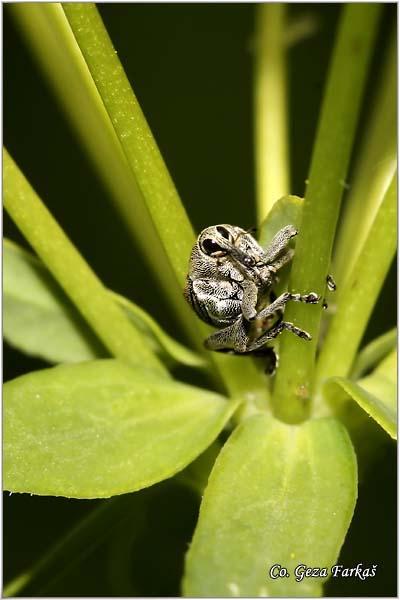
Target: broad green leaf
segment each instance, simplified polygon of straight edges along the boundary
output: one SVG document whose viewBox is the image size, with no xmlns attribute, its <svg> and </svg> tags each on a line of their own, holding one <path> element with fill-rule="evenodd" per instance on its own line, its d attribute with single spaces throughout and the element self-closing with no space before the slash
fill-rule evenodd
<svg viewBox="0 0 400 600">
<path fill-rule="evenodd" d="M 41 261 L 9 240 L 3 240 L 4 330 L 4 335 L 9 343 L 26 353 L 42 357 L 50 362 L 78 362 L 107 356 L 107 352 L 94 335 L 66 295 L 58 285 Z M 144 339 L 150 349 L 166 360 L 179 362 L 189 366 L 203 366 L 204 360 L 168 336 L 146 312 L 122 296 L 109 292 L 124 310 L 137 329 L 144 334 Z"/>
<path fill-rule="evenodd" d="M 356 383 L 343 377 L 334 377 L 328 380 L 324 386 L 324 390 L 333 405 L 335 399 L 335 387 L 338 386 L 349 396 L 358 403 L 360 407 L 364 410 L 393 438 L 397 439 L 397 353 L 395 350 L 386 358 L 372 374 L 360 380 Z"/>
<path fill-rule="evenodd" d="M 81 498 L 107 497 L 140 489 L 172 476 L 192 461 L 213 442 L 236 407 L 220 395 L 170 380 L 158 371 L 140 366 L 134 368 L 115 360 L 102 360 L 70 365 L 64 365 L 28 374 L 4 384 L 4 478 L 5 490 Z"/>
<path fill-rule="evenodd" d="M 107 356 L 107 351 L 101 344 L 42 262 L 10 241 L 4 239 L 3 246 L 3 293 L 4 337 L 11 345 L 28 354 L 38 356 L 50 362 L 79 362 L 94 358 Z"/>
<path fill-rule="evenodd" d="M 211 474 L 200 511 L 199 520 L 187 558 L 184 591 L 186 596 L 218 597 L 297 596 L 315 596 L 320 594 L 322 585 L 326 578 L 305 578 L 300 582 L 296 582 L 294 570 L 297 565 L 317 566 L 329 569 L 335 562 L 347 531 L 354 509 L 357 493 L 357 475 L 355 455 L 347 432 L 339 422 L 333 419 L 314 420 L 291 426 L 260 414 L 249 418 L 237 428 L 222 450 Z M 273 565 L 281 565 L 288 570 L 289 576 L 275 579 L 269 575 Z"/>
<path fill-rule="evenodd" d="M 301 224 L 303 199 L 297 196 L 289 195 L 279 199 L 274 204 L 260 228 L 259 235 L 259 242 L 262 247 L 265 248 L 269 245 L 275 235 L 279 230 L 287 225 L 291 224 L 298 228 L 299 228 Z"/>
<path fill-rule="evenodd" d="M 350 374 L 351 379 L 357 379 L 366 372 L 372 368 L 390 352 L 396 347 L 397 341 L 397 328 L 394 328 L 376 338 L 361 350 L 356 358 Z"/>
</svg>

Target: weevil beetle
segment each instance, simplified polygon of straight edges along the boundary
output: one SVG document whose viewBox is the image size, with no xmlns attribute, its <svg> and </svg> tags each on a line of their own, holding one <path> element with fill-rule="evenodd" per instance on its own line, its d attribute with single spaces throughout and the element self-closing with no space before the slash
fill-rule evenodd
<svg viewBox="0 0 400 600">
<path fill-rule="evenodd" d="M 299 233 L 293 225 L 288 225 L 277 232 L 265 251 L 250 233 L 236 226 L 223 224 L 205 228 L 199 235 L 191 253 L 184 294 L 185 298 L 203 321 L 219 329 L 205 340 L 205 345 L 209 350 L 231 352 L 238 354 L 270 352 L 272 348 L 264 348 L 267 342 L 277 337 L 282 331 L 287 330 L 305 340 L 311 340 L 310 334 L 288 322 L 284 321 L 282 316 L 285 305 L 289 300 L 314 304 L 321 299 L 314 291 L 304 295 L 286 292 L 273 300 L 272 287 L 278 280 L 277 272 L 293 258 L 294 250 L 288 247 L 290 240 Z"/>
</svg>

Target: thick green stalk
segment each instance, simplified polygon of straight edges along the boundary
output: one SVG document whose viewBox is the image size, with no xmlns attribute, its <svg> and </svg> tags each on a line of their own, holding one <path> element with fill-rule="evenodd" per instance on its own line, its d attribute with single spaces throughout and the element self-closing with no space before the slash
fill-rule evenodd
<svg viewBox="0 0 400 600">
<path fill-rule="evenodd" d="M 132 89 L 95 5 L 90 3 L 66 3 L 62 6 L 93 78 L 137 182 L 167 253 L 181 288 L 184 284 L 187 271 L 187 262 L 195 238 L 193 230 L 169 173 Z"/>
<path fill-rule="evenodd" d="M 198 349 L 202 349 L 198 329 L 193 318 L 184 302 L 181 289 L 177 284 L 176 277 L 147 208 L 142 195 L 96 86 L 60 3 L 10 3 L 9 8 L 53 90 L 57 98 L 76 131 L 123 218 L 126 225 L 140 247 L 143 255 L 149 266 L 159 281 L 168 304 L 174 311 L 178 320 L 184 328 L 189 338 Z"/>
<path fill-rule="evenodd" d="M 319 385 L 330 376 L 347 376 L 350 371 L 357 351 L 369 319 L 395 254 L 397 238 L 397 173 L 396 173 L 383 200 L 358 259 L 343 289 L 338 292 L 337 311 L 331 323 L 319 358 L 317 370 L 317 381 Z"/>
<path fill-rule="evenodd" d="M 389 186 L 396 168 L 397 160 L 397 45 L 394 35 L 390 41 L 386 60 L 377 88 L 377 92 L 370 122 L 364 133 L 364 140 L 351 183 L 350 191 L 348 197 L 337 242 L 335 246 L 335 257 L 333 271 L 338 286 L 344 284 L 347 277 L 350 273 L 359 255 L 385 193 Z"/>
<path fill-rule="evenodd" d="M 172 180 L 141 109 L 132 89 L 95 5 L 87 3 L 64 3 L 63 8 L 104 104 L 147 207 L 176 277 L 172 284 L 182 293 L 187 272 L 188 260 L 195 239 L 193 230 Z M 233 358 L 210 353 L 208 356 L 223 379 L 225 388 L 233 395 L 244 395 L 254 388 L 264 395 L 265 380 L 250 359 L 242 359 L 239 371 L 237 361 Z M 189 313 L 195 328 L 194 338 L 197 346 L 211 330 Z M 182 312 L 190 311 L 189 307 L 182 301 Z"/>
<path fill-rule="evenodd" d="M 380 8 L 377 4 L 348 4 L 344 7 L 326 88 L 312 160 L 303 211 L 302 223 L 296 246 L 289 286 L 290 290 L 297 293 L 315 292 L 323 296 L 326 288 L 326 277 L 330 267 L 331 252 L 342 195 L 370 57 L 374 42 Z M 307 342 L 286 331 L 281 337 L 281 366 L 277 373 L 274 395 L 274 408 L 276 415 L 284 421 L 299 422 L 309 414 L 316 352 L 323 303 L 313 306 L 292 302 L 285 311 L 285 320 L 292 322 L 309 332 L 313 338 L 311 342 Z"/>
<path fill-rule="evenodd" d="M 3 151 L 3 188 L 4 206 L 12 219 L 41 259 L 92 328 L 113 356 L 135 364 L 141 361 L 160 369 L 165 369 L 158 359 L 143 342 L 141 334 L 134 327 L 122 310 L 113 300 L 106 289 L 84 260 L 39 198 L 6 150 Z"/>
<path fill-rule="evenodd" d="M 286 5 L 282 3 L 266 3 L 257 6 L 254 88 L 254 127 L 258 223 L 262 222 L 277 199 L 289 193 L 288 143 L 287 134 L 287 119 L 288 109 L 287 104 L 285 51 Z"/>
</svg>

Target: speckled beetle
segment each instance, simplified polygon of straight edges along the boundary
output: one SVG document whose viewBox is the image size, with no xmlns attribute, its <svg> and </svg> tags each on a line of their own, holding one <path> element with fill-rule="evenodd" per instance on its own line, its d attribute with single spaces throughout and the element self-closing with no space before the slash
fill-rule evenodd
<svg viewBox="0 0 400 600">
<path fill-rule="evenodd" d="M 262 248 L 250 233 L 236 226 L 222 224 L 205 228 L 200 234 L 192 250 L 184 292 L 184 296 L 202 320 L 220 329 L 206 339 L 205 346 L 210 350 L 231 352 L 239 354 L 271 352 L 272 348 L 263 348 L 268 341 L 274 339 L 285 329 L 308 341 L 312 337 L 305 331 L 282 319 L 283 310 L 289 300 L 314 304 L 321 299 L 314 291 L 304 295 L 287 292 L 274 299 L 272 287 L 277 280 L 277 272 L 292 259 L 294 251 L 288 247 L 290 239 L 298 234 L 294 226 L 288 225 L 277 232 L 266 251 Z"/>
</svg>

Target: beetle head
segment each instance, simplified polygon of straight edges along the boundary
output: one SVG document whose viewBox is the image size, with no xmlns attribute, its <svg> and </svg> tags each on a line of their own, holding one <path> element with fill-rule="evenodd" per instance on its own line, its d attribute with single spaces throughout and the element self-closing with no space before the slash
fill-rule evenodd
<svg viewBox="0 0 400 600">
<path fill-rule="evenodd" d="M 201 232 L 193 249 L 191 259 L 191 272 L 195 277 L 210 276 L 214 273 L 240 281 L 246 278 L 259 282 L 268 283 L 269 277 L 264 263 L 265 256 L 263 251 L 250 233 L 236 226 L 224 224 L 207 227 Z"/>
</svg>

